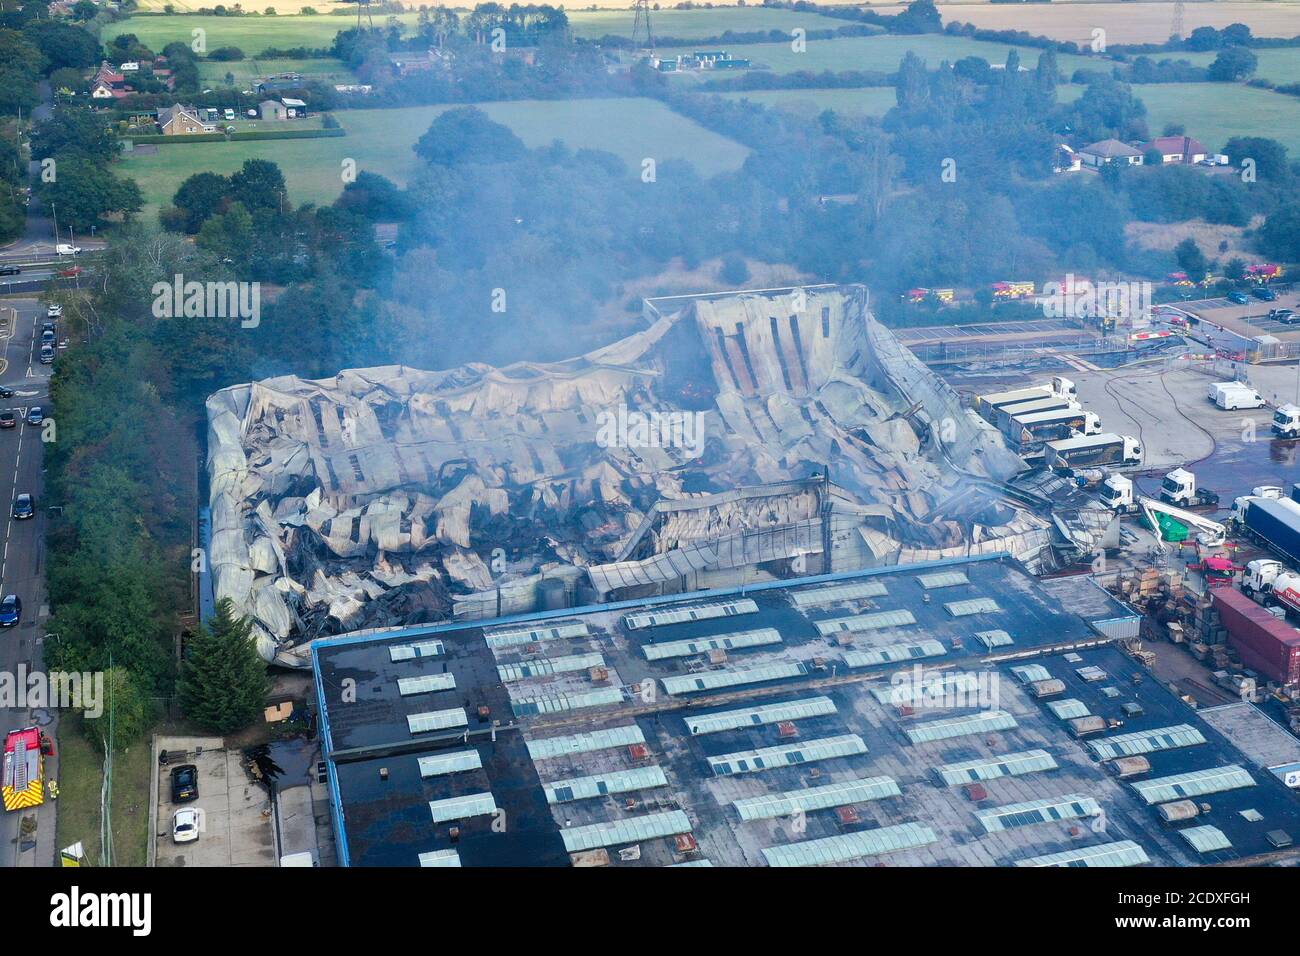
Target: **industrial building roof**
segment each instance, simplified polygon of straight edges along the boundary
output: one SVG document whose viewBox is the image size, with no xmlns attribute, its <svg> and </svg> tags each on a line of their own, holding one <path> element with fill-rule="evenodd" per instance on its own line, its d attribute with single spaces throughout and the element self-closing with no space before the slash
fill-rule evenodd
<svg viewBox="0 0 1300 956">
<path fill-rule="evenodd" d="M 677 598 L 563 611 L 521 619 L 333 639 L 315 644 L 317 684 L 340 856 L 351 865 L 448 865 L 450 849 L 460 865 L 898 865 L 1190 865 L 1276 853 L 1268 832 L 1300 835 L 1300 800 L 1109 642 L 1110 638 L 1064 607 L 1014 562 L 991 559 L 911 566 Z M 1211 806 L 1184 825 L 1217 828 L 1230 846 L 1209 851 L 1160 836 L 1159 803 L 1192 795 Z M 940 642 L 942 656 L 849 667 L 847 656 L 902 642 Z M 866 631 L 819 631 L 818 622 L 908 609 L 916 622 Z M 1101 726 L 1085 736 L 1049 708 L 1061 696 L 1075 702 Z M 455 687 L 403 696 L 398 681 L 441 674 L 454 676 Z M 712 648 L 719 635 L 775 630 L 780 642 Z M 674 613 L 742 599 L 755 605 L 740 618 Z M 1109 772 L 1113 756 L 1142 753 L 1151 771 L 1135 778 Z M 998 608 L 955 618 L 944 605 L 984 597 Z M 603 663 L 577 671 L 532 664 L 598 654 Z M 919 576 L 958 570 L 969 581 L 927 590 Z M 695 641 L 697 654 L 652 658 L 644 649 Z M 390 649 L 440 641 L 439 655 L 394 658 Z M 1029 679 L 1059 681 L 1065 690 L 1050 701 L 1034 697 Z M 1014 645 L 989 648 L 974 635 L 995 628 L 1016 636 Z M 1113 601 L 1092 611 L 1100 622 L 1123 619 L 1126 609 Z M 595 695 L 602 701 L 575 709 L 535 706 L 537 701 L 584 701 Z M 512 633 L 533 633 L 531 642 L 500 641 Z M 1121 709 L 1134 701 L 1142 706 L 1136 718 Z"/>
</svg>

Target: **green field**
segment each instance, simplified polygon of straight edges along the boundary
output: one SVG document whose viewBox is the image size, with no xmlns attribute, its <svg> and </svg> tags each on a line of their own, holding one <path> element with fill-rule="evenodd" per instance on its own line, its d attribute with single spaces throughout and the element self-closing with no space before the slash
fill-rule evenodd
<svg viewBox="0 0 1300 956">
<path fill-rule="evenodd" d="M 853 25 L 851 21 L 822 16 L 817 14 L 752 6 L 754 7 L 681 10 L 670 9 L 651 11 L 651 26 L 655 36 L 679 39 L 692 39 L 719 36 L 727 31 L 750 32 L 777 29 L 788 32 L 800 27 L 808 31 L 830 29 Z M 595 40 L 606 35 L 631 36 L 635 16 L 630 9 L 593 11 L 585 10 L 566 11 L 575 36 Z"/>
<path fill-rule="evenodd" d="M 912 36 L 844 37 L 825 40 L 808 40 L 804 53 L 797 53 L 786 43 L 740 44 L 728 45 L 727 49 L 734 57 L 751 59 L 755 67 L 766 67 L 777 73 L 861 70 L 893 72 L 909 50 L 923 58 L 933 70 L 944 60 L 951 62 L 967 56 L 979 56 L 993 63 L 1003 63 L 1013 46 L 958 37 L 926 35 Z M 1058 66 L 1066 77 L 1081 68 L 1104 69 L 1113 65 L 1108 61 L 1075 55 L 1058 54 Z M 1018 48 L 1022 66 L 1034 67 L 1041 52 L 1037 48 Z"/>
<path fill-rule="evenodd" d="M 342 138 L 161 145 L 153 155 L 126 154 L 119 170 L 138 181 L 150 212 L 167 203 L 183 179 L 200 170 L 228 174 L 238 169 L 246 158 L 263 158 L 277 162 L 285 174 L 292 202 L 330 203 L 342 190 L 341 172 L 344 159 L 354 159 L 358 169 L 378 173 L 404 184 L 419 162 L 410 147 L 437 115 L 451 106 L 431 106 L 378 110 L 341 111 L 334 114 L 349 134 Z M 615 153 L 637 171 L 643 158 L 689 160 L 705 176 L 739 168 L 748 154 L 747 147 L 707 130 L 656 101 L 647 99 L 599 99 L 560 101 L 515 101 L 480 105 L 494 119 L 509 126 L 532 148 L 560 139 L 573 148 L 596 148 Z"/>
<path fill-rule="evenodd" d="M 1300 48 L 1273 48 L 1252 50 L 1258 60 L 1258 66 L 1254 75 L 1279 85 L 1300 82 Z M 1211 53 L 1185 53 L 1152 55 L 1152 59 L 1158 62 L 1162 59 L 1184 59 L 1196 65 L 1209 66 L 1218 54 Z M 1300 23 L 1298 21 L 1295 32 L 1300 33 Z"/>
<path fill-rule="evenodd" d="M 224 83 L 226 74 L 233 74 L 237 84 L 249 84 L 253 81 L 270 75 L 289 72 L 298 72 L 306 79 L 332 83 L 356 83 L 355 75 L 339 60 L 334 58 L 308 59 L 263 59 L 249 58 L 238 62 L 200 61 L 200 79 L 206 83 Z"/>
<path fill-rule="evenodd" d="M 1134 92 L 1148 107 L 1148 125 L 1152 133 L 1158 135 L 1168 123 L 1182 123 L 1188 134 L 1198 139 L 1213 151 L 1218 151 L 1227 139 L 1235 135 L 1268 137 L 1278 141 L 1287 147 L 1292 157 L 1300 156 L 1300 98 L 1235 84 L 1197 83 L 1193 84 L 1154 84 L 1135 86 Z"/>
<path fill-rule="evenodd" d="M 774 90 L 760 91 L 730 92 L 719 94 L 729 99 L 745 100 L 762 105 L 799 113 L 803 115 L 813 115 L 827 109 L 847 115 L 871 116 L 876 117 L 882 116 L 896 104 L 896 91 L 892 86 L 879 88 L 847 89 Z"/>
<path fill-rule="evenodd" d="M 145 45 L 156 51 L 173 41 L 191 43 L 194 29 L 204 29 L 207 50 L 234 45 L 251 56 L 269 48 L 291 48 L 295 47 L 328 48 L 337 33 L 355 24 L 355 19 L 344 16 L 316 15 L 223 17 L 191 15 L 170 16 L 158 15 L 138 15 L 104 27 L 100 41 L 107 43 L 118 34 L 133 33 Z M 399 19 L 411 25 L 415 25 L 417 14 L 403 14 Z M 375 17 L 377 26 L 383 18 Z"/>
</svg>

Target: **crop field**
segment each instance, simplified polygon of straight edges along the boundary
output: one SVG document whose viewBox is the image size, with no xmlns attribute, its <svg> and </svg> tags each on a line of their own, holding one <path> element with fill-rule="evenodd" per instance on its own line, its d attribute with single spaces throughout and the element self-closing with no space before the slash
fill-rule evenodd
<svg viewBox="0 0 1300 956">
<path fill-rule="evenodd" d="M 727 51 L 737 58 L 749 58 L 756 68 L 766 67 L 777 73 L 791 73 L 803 70 L 818 72 L 824 71 L 867 70 L 894 72 L 907 51 L 915 52 L 933 69 L 943 60 L 953 61 L 968 56 L 980 56 L 992 63 L 1003 63 L 1011 49 L 1018 49 L 1023 66 L 1031 67 L 1036 64 L 1041 51 L 1037 49 L 940 35 L 916 36 L 839 37 L 832 39 L 807 41 L 805 51 L 797 54 L 788 43 L 735 44 L 727 46 Z M 1058 55 L 1060 70 L 1068 75 L 1081 68 L 1103 68 L 1110 65 L 1095 58 L 1072 55 Z"/>
<path fill-rule="evenodd" d="M 164 144 L 151 154 L 126 154 L 120 172 L 136 179 L 144 194 L 148 213 L 168 203 L 180 183 L 194 172 L 207 171 L 228 174 L 238 169 L 247 158 L 262 158 L 277 162 L 285 174 L 292 202 L 330 203 L 342 190 L 341 170 L 345 159 L 355 160 L 358 170 L 376 172 L 404 185 L 419 163 L 411 147 L 436 116 L 451 106 L 433 106 L 375 110 L 340 111 L 334 114 L 348 133 L 347 137 L 318 139 Z M 688 160 L 705 176 L 739 168 L 748 154 L 748 148 L 712 132 L 650 99 L 596 99 L 561 101 L 520 101 L 480 104 L 493 119 L 511 127 L 530 148 L 560 139 L 572 148 L 604 149 L 619 156 L 629 165 L 629 175 L 638 170 L 643 158 Z"/>
<path fill-rule="evenodd" d="M 355 17 L 323 15 L 305 16 L 255 16 L 229 17 L 186 15 L 169 16 L 159 15 L 134 16 L 105 27 L 100 39 L 106 43 L 121 33 L 134 33 L 146 46 L 159 51 L 168 43 L 175 41 L 191 43 L 196 28 L 204 31 L 207 50 L 234 45 L 251 56 L 270 48 L 286 49 L 295 47 L 328 48 L 337 33 L 355 24 Z M 403 14 L 400 19 L 414 25 L 417 14 Z M 376 17 L 376 25 L 383 19 Z"/>
<path fill-rule="evenodd" d="M 302 74 L 304 78 L 333 83 L 355 83 L 355 76 L 340 60 L 333 58 L 305 59 L 259 59 L 251 57 L 242 61 L 226 62 L 207 60 L 200 61 L 200 78 L 205 82 L 223 82 L 227 73 L 232 73 L 238 84 L 251 84 L 254 80 L 276 74 L 294 72 Z"/>
<path fill-rule="evenodd" d="M 692 39 L 719 36 L 727 31 L 748 32 L 777 29 L 785 31 L 802 28 L 808 31 L 830 29 L 851 25 L 851 21 L 782 9 L 770 9 L 754 6 L 687 10 L 669 9 L 651 12 L 651 24 L 655 36 L 682 39 Z M 616 10 L 566 10 L 575 36 L 594 40 L 606 35 L 630 37 L 633 29 L 634 15 L 629 1 Z"/>
</svg>

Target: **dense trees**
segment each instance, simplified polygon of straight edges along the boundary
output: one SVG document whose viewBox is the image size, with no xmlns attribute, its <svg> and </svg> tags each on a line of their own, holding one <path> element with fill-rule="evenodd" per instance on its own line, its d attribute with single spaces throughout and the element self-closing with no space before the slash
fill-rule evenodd
<svg viewBox="0 0 1300 956">
<path fill-rule="evenodd" d="M 178 687 L 181 703 L 188 717 L 207 731 L 222 734 L 234 732 L 250 724 L 260 715 L 270 688 L 265 662 L 258 656 L 251 634 L 251 621 L 246 618 L 236 618 L 231 599 L 226 598 L 219 602 L 211 620 L 200 627 L 199 633 L 190 643 L 183 663 Z"/>
<path fill-rule="evenodd" d="M 524 144 L 509 128 L 490 120 L 483 111 L 473 107 L 463 107 L 449 110 L 439 115 L 413 147 L 419 157 L 429 163 L 448 165 L 468 163 L 508 162 L 519 158 L 525 151 Z"/>
</svg>

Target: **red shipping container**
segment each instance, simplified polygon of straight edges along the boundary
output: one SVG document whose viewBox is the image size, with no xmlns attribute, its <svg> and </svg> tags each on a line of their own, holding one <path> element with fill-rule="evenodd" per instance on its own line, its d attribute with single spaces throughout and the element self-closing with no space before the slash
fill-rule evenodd
<svg viewBox="0 0 1300 956">
<path fill-rule="evenodd" d="M 1228 644 L 1240 657 L 1244 665 L 1281 684 L 1300 683 L 1300 632 L 1284 620 L 1276 617 L 1253 600 L 1235 589 L 1219 588 L 1211 591 L 1214 605 L 1228 634 Z"/>
</svg>

